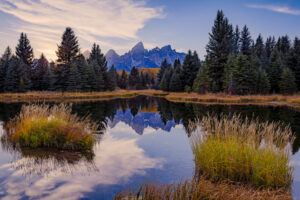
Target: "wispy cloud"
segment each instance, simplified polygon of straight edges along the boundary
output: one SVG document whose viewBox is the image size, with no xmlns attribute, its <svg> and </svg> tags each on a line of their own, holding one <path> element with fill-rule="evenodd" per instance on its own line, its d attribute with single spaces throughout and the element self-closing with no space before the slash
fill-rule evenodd
<svg viewBox="0 0 300 200">
<path fill-rule="evenodd" d="M 264 9 L 276 12 L 288 14 L 293 15 L 300 15 L 300 10 L 293 9 L 286 6 L 282 6 L 266 5 L 261 5 L 251 4 L 246 6 L 252 8 Z"/>
<path fill-rule="evenodd" d="M 97 36 L 102 37 L 120 38 L 126 40 L 138 39 L 137 32 L 144 27 L 147 21 L 154 18 L 163 18 L 163 10 L 161 7 L 155 8 L 147 7 L 145 1 L 138 2 L 131 0 L 49 0 L 0 0 L 0 10 L 14 16 L 22 21 L 21 25 L 13 31 L 22 32 L 26 32 L 30 35 L 30 39 L 36 44 L 38 49 L 48 51 L 52 50 L 53 54 L 55 50 L 54 48 L 59 41 L 62 32 L 66 26 L 73 27 L 80 39 L 89 43 L 94 42 L 100 42 Z M 111 45 L 106 42 L 105 45 Z"/>
</svg>

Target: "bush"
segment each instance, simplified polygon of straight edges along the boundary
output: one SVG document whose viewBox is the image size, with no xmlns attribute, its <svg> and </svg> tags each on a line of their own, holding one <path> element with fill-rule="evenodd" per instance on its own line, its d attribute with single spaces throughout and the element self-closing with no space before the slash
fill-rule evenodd
<svg viewBox="0 0 300 200">
<path fill-rule="evenodd" d="M 7 125 L 7 134 L 1 139 L 6 139 L 12 143 L 21 147 L 26 147 L 35 148 L 42 147 L 62 149 L 76 150 L 91 149 L 94 143 L 93 134 L 97 130 L 98 126 L 94 123 L 90 121 L 89 117 L 81 118 L 74 114 L 71 114 L 71 107 L 64 104 L 56 105 L 52 107 L 46 105 L 30 105 L 22 107 L 20 114 L 10 121 Z"/>
<path fill-rule="evenodd" d="M 224 180 L 228 179 L 232 181 L 238 181 L 250 183 L 256 186 L 263 186 L 276 188 L 283 187 L 289 187 L 292 181 L 292 174 L 293 168 L 289 166 L 290 156 L 290 152 L 289 145 L 292 145 L 293 139 L 290 127 L 283 128 L 282 124 L 276 123 L 259 123 L 253 120 L 251 121 L 247 119 L 243 120 L 238 116 L 234 116 L 231 118 L 223 116 L 221 118 L 208 116 L 194 123 L 189 127 L 194 130 L 198 126 L 198 131 L 193 135 L 191 140 L 196 166 L 198 173 L 207 175 L 216 180 Z"/>
</svg>

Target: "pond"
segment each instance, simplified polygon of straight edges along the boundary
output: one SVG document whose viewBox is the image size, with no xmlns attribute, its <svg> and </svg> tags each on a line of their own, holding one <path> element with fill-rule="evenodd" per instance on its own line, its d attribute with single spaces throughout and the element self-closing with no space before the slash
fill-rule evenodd
<svg viewBox="0 0 300 200">
<path fill-rule="evenodd" d="M 161 98 L 140 96 L 135 98 L 110 100 L 111 101 L 81 102 L 72 104 L 72 112 L 82 116 L 90 115 L 92 119 L 100 124 L 99 134 L 95 136 L 97 141 L 92 152 L 88 153 L 43 150 L 15 149 L 2 140 L 0 151 L 0 199 L 112 199 L 118 192 L 127 188 L 132 188 L 146 182 L 169 183 L 182 181 L 193 176 L 194 168 L 193 156 L 190 146 L 189 138 L 190 134 L 187 128 L 189 121 L 210 113 L 230 115 L 237 113 L 250 118 L 257 118 L 261 121 L 280 121 L 291 125 L 293 131 L 297 137 L 292 150 L 292 165 L 295 166 L 293 188 L 293 199 L 300 199 L 300 113 L 290 108 L 275 106 L 234 105 L 210 105 L 179 103 L 173 103 Z M 5 124 L 20 111 L 22 104 L 18 103 L 5 104 L 0 103 L 0 134 L 3 134 Z"/>
</svg>

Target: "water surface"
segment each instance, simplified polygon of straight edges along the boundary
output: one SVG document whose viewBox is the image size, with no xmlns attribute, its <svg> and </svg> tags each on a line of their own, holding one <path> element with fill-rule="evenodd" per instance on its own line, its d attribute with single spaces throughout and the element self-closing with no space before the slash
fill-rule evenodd
<svg viewBox="0 0 300 200">
<path fill-rule="evenodd" d="M 209 113 L 232 115 L 239 112 L 242 116 L 259 118 L 260 121 L 279 121 L 290 124 L 297 138 L 292 151 L 293 155 L 291 164 L 295 166 L 293 189 L 294 199 L 300 198 L 300 154 L 298 153 L 300 144 L 300 113 L 287 107 L 224 105 L 209 105 L 178 103 L 171 103 L 164 99 L 141 96 L 136 98 L 105 101 L 73 103 L 72 108 L 73 112 L 81 116 L 90 114 L 93 120 L 101 124 L 100 130 L 103 134 L 95 136 L 97 140 L 92 153 L 84 154 L 77 152 L 71 152 L 43 150 L 35 150 L 23 149 L 22 151 L 14 149 L 2 142 L 0 150 L 0 199 L 110 199 L 121 190 L 148 182 L 169 183 L 182 181 L 193 176 L 194 167 L 193 156 L 190 146 L 189 139 L 190 134 L 187 127 L 189 121 Z M 8 120 L 18 114 L 23 104 L 15 103 L 13 104 L 0 104 L 0 135 L 4 131 L 3 127 Z"/>
</svg>

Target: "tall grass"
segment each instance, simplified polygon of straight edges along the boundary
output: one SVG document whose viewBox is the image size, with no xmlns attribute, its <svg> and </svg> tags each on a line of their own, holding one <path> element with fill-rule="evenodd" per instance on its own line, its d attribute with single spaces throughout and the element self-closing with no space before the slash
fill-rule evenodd
<svg viewBox="0 0 300 200">
<path fill-rule="evenodd" d="M 63 104 L 51 106 L 47 105 L 24 105 L 21 110 L 20 114 L 11 120 L 6 126 L 7 134 L 2 139 L 10 142 L 15 145 L 22 147 L 38 148 L 40 147 L 75 150 L 91 149 L 93 145 L 94 141 L 92 133 L 96 132 L 98 126 L 91 121 L 89 117 L 81 118 L 76 115 L 71 113 L 71 106 Z"/>
<path fill-rule="evenodd" d="M 250 185 L 238 184 L 226 181 L 214 182 L 203 177 L 202 177 L 197 181 L 194 180 L 176 184 L 144 184 L 141 186 L 134 189 L 119 192 L 114 198 L 114 200 L 227 200 L 231 199 L 246 200 L 292 200 L 292 196 L 285 191 L 281 189 L 273 190 L 275 189 L 266 189 L 262 190 L 258 188 L 251 187 Z"/>
<path fill-rule="evenodd" d="M 294 140 L 290 126 L 284 126 L 279 123 L 260 123 L 256 120 L 242 119 L 237 114 L 232 117 L 225 116 L 217 117 L 207 116 L 190 124 L 190 129 L 195 130 L 195 127 L 198 127 L 196 132 L 191 136 L 191 143 L 197 171 L 201 174 L 205 174 L 215 180 L 228 180 L 250 183 L 256 186 L 260 186 L 277 188 L 290 186 L 292 181 L 292 174 L 293 168 L 289 165 L 290 157 L 290 147 Z"/>
</svg>

